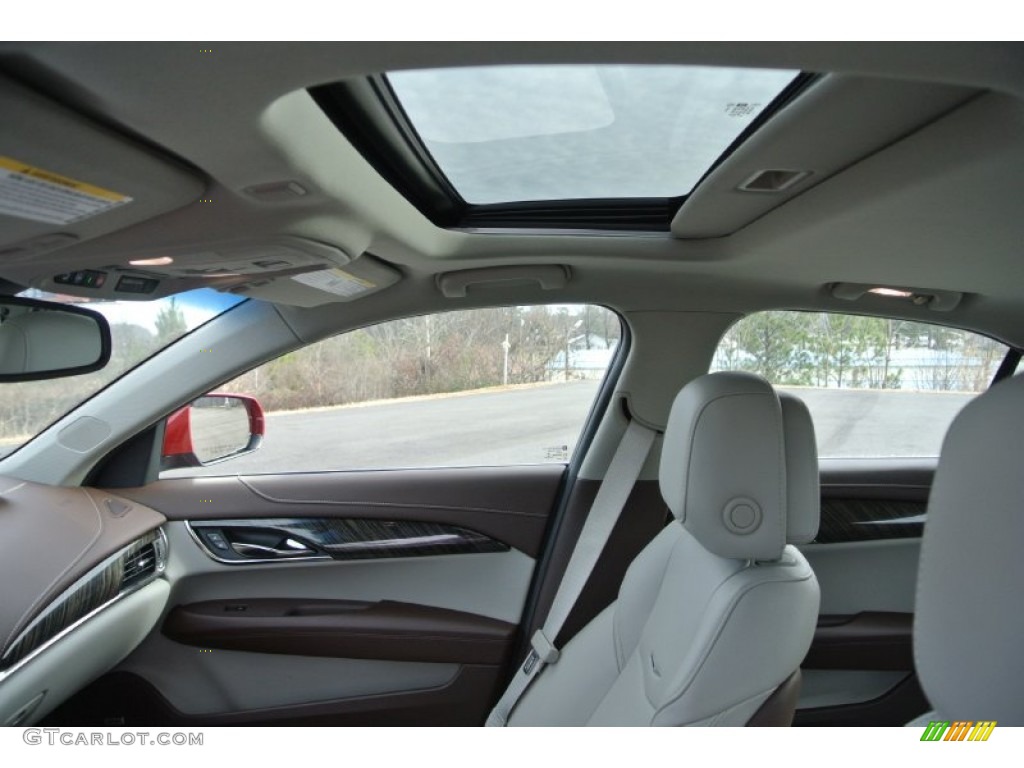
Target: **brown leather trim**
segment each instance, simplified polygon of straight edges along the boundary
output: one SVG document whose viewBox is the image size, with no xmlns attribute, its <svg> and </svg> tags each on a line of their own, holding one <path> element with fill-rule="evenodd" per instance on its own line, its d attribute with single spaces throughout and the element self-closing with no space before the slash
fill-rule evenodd
<svg viewBox="0 0 1024 768">
<path fill-rule="evenodd" d="M 515 625 L 490 618 L 453 610 L 391 601 L 373 603 L 343 600 L 252 599 L 207 601 L 173 608 L 163 624 L 163 634 L 177 642 L 198 647 L 305 656 L 500 665 L 506 660 Z"/>
<path fill-rule="evenodd" d="M 0 653 L 54 599 L 99 562 L 166 522 L 163 516 L 139 503 L 130 503 L 110 493 L 87 488 L 50 486 L 0 476 L 0 584 L 6 585 L 0 605 Z"/>
<path fill-rule="evenodd" d="M 915 675 L 909 673 L 906 678 L 880 697 L 869 701 L 834 706 L 802 709 L 797 711 L 794 721 L 794 726 L 842 726 L 903 726 L 915 718 L 928 711 L 930 707 Z"/>
<path fill-rule="evenodd" d="M 547 523 L 565 468 L 561 465 L 540 465 L 525 467 L 486 467 L 422 470 L 400 470 L 164 479 L 139 488 L 119 489 L 118 493 L 162 511 L 171 520 L 250 519 L 273 517 L 334 517 L 403 520 L 445 523 L 463 526 L 505 543 L 533 557 L 539 556 Z"/>
<path fill-rule="evenodd" d="M 820 616 L 811 648 L 802 664 L 803 668 L 849 670 L 913 670 L 912 638 L 913 632 L 913 614 L 890 612 L 865 612 L 850 616 Z"/>
<path fill-rule="evenodd" d="M 792 673 L 765 701 L 746 724 L 749 727 L 788 727 L 792 725 L 801 688 L 801 674 L 799 669 Z"/>
<path fill-rule="evenodd" d="M 617 598 L 622 580 L 628 567 L 643 548 L 663 529 L 671 514 L 661 496 L 658 481 L 637 481 L 596 565 L 591 577 L 577 601 L 556 640 L 556 645 L 563 646 L 581 629 Z M 563 522 L 553 549 L 549 567 L 540 592 L 532 626 L 525 628 L 524 637 L 531 637 L 544 621 L 600 485 L 600 481 L 580 479 L 576 481 L 567 505 Z"/>
<path fill-rule="evenodd" d="M 482 666 L 463 666 L 452 681 L 436 688 L 416 691 L 359 697 L 275 708 L 205 715 L 190 715 L 178 711 L 147 681 L 133 673 L 115 672 L 100 678 L 52 712 L 40 725 L 73 727 L 110 726 L 112 722 L 125 727 L 219 726 L 482 726 L 492 699 L 497 696 L 498 667 Z"/>
</svg>

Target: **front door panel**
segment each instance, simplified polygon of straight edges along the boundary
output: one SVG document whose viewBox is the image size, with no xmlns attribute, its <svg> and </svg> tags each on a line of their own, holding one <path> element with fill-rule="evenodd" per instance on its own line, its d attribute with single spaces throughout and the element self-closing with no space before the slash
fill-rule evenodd
<svg viewBox="0 0 1024 768">
<path fill-rule="evenodd" d="M 168 611 L 149 638 L 112 673 L 68 703 L 64 717 L 76 706 L 75 722 L 119 719 L 127 725 L 182 723 L 478 724 L 483 721 L 503 677 L 564 470 L 562 465 L 528 467 L 322 473 L 161 480 L 146 487 L 119 491 L 166 513 L 170 555 L 167 573 L 173 587 Z"/>
</svg>

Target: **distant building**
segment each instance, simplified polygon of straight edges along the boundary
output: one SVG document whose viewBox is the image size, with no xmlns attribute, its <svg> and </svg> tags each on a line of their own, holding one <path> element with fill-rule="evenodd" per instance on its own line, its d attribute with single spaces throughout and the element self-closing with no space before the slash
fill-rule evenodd
<svg viewBox="0 0 1024 768">
<path fill-rule="evenodd" d="M 891 350 L 888 370 L 890 377 L 897 376 L 895 388 L 910 390 L 945 390 L 974 391 L 985 388 L 992 379 L 1001 361 L 999 357 L 990 362 L 978 357 L 964 355 L 958 350 L 940 350 L 923 347 L 910 347 Z M 885 370 L 884 361 L 877 358 L 854 361 L 854 370 L 860 383 L 850 386 L 871 386 L 881 381 Z"/>
<path fill-rule="evenodd" d="M 590 348 L 586 349 L 586 341 L 583 337 L 575 338 L 570 343 L 567 375 L 565 350 L 558 352 L 546 365 L 547 380 L 554 381 L 592 379 L 602 379 L 617 349 L 617 340 L 612 340 L 610 347 L 604 338 L 592 335 L 590 341 Z"/>
</svg>

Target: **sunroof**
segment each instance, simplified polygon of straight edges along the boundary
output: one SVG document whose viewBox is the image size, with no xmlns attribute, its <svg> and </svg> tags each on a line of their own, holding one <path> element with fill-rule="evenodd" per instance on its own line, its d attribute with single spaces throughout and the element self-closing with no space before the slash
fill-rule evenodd
<svg viewBox="0 0 1024 768">
<path fill-rule="evenodd" d="M 562 66 L 511 66 L 411 71 L 388 74 L 387 79 L 403 111 L 439 170 L 468 205 L 483 205 L 538 201 L 647 198 L 677 198 L 689 194 L 702 176 L 772 101 L 796 78 L 797 71 L 679 66 Z"/>
</svg>

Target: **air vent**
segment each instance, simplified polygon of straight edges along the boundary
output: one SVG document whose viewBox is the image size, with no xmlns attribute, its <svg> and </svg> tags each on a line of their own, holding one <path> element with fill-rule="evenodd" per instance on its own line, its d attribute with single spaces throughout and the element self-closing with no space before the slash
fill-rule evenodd
<svg viewBox="0 0 1024 768">
<path fill-rule="evenodd" d="M 748 192 L 771 193 L 781 192 L 792 187 L 810 175 L 811 171 L 786 170 L 775 169 L 760 171 L 738 187 L 740 190 Z"/>
<path fill-rule="evenodd" d="M 159 560 L 158 554 L 154 542 L 149 542 L 125 557 L 122 584 L 122 589 L 129 588 L 147 579 L 157 572 Z"/>
</svg>

